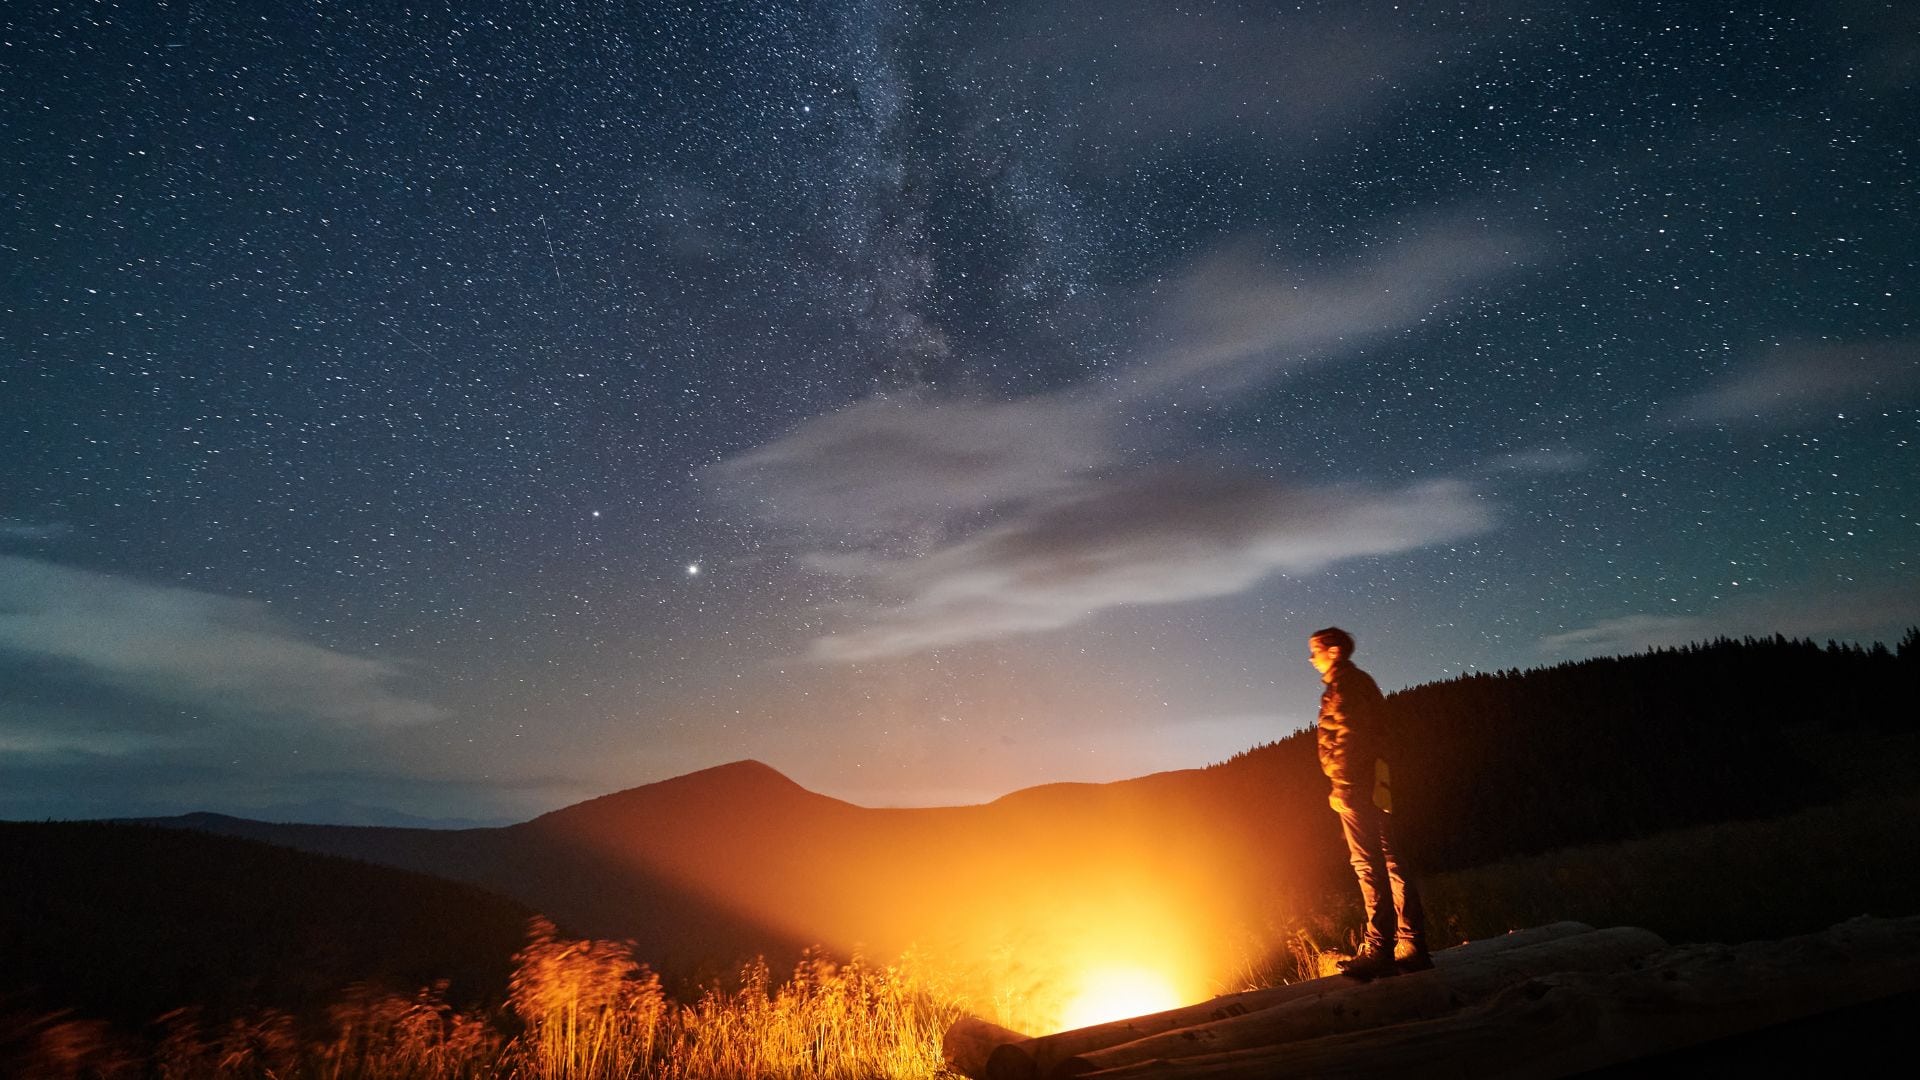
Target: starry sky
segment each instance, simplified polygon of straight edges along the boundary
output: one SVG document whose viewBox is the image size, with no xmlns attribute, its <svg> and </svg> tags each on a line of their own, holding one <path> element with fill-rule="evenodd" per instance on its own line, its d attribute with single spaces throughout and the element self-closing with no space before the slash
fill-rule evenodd
<svg viewBox="0 0 1920 1080">
<path fill-rule="evenodd" d="M 1331 622 L 1356 633 L 1359 661 L 1389 687 L 1734 634 L 1892 641 L 1920 617 L 1919 11 L 1907 2 L 1605 3 L 698 2 L 81 1 L 7 6 L 0 27 L 0 818 L 221 811 L 298 820 L 501 822 L 745 756 L 817 790 L 873 806 L 971 803 L 1044 781 L 1113 779 L 1217 761 L 1310 724 L 1318 689 L 1303 638 Z"/>
</svg>

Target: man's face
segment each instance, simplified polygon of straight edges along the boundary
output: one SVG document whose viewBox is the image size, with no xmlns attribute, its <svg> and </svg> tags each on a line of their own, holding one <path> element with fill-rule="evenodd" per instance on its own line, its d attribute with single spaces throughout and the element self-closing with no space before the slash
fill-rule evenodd
<svg viewBox="0 0 1920 1080">
<path fill-rule="evenodd" d="M 1327 673 L 1338 659 L 1339 649 L 1329 650 L 1319 640 L 1311 640 L 1310 645 L 1310 662 L 1315 669 L 1323 675 Z"/>
</svg>

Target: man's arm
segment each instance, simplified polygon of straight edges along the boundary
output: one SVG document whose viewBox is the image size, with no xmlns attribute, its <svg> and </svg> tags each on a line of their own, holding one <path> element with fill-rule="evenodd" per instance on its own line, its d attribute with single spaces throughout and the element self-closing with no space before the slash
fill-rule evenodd
<svg viewBox="0 0 1920 1080">
<path fill-rule="evenodd" d="M 1321 767 L 1331 784 L 1332 792 L 1329 800 L 1336 810 L 1343 810 L 1351 794 L 1350 767 L 1353 733 L 1347 704 L 1339 681 L 1329 682 L 1322 696 L 1317 728 L 1317 735 Z"/>
<path fill-rule="evenodd" d="M 1337 811 L 1353 804 L 1356 797 L 1370 799 L 1375 785 L 1375 762 L 1380 758 L 1383 699 L 1375 683 L 1363 671 L 1349 667 L 1336 673 L 1323 694 L 1318 728 L 1322 769 L 1333 786 L 1329 801 Z"/>
</svg>

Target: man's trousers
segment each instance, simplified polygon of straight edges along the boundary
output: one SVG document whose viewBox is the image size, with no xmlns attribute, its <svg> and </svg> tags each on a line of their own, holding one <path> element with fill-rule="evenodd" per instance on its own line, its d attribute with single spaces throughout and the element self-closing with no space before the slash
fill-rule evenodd
<svg viewBox="0 0 1920 1080">
<path fill-rule="evenodd" d="M 1405 942 L 1418 951 L 1425 951 L 1424 915 L 1417 887 L 1397 858 L 1392 844 L 1392 815 L 1377 808 L 1364 796 L 1349 800 L 1348 808 L 1338 811 L 1360 892 L 1368 926 L 1363 947 L 1389 951 L 1394 940 Z M 1384 902 L 1390 892 L 1391 908 Z"/>
</svg>

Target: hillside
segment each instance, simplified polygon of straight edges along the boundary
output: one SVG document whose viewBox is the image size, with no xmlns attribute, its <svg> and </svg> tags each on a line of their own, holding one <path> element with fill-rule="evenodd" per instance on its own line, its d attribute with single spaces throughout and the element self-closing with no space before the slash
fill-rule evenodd
<svg viewBox="0 0 1920 1080">
<path fill-rule="evenodd" d="M 1402 838 L 1428 870 L 1454 869 L 1581 844 L 1608 842 L 1699 824 L 1775 816 L 1831 801 L 1904 793 L 1920 779 L 1920 630 L 1909 630 L 1898 650 L 1772 639 L 1726 640 L 1626 657 L 1590 659 L 1537 670 L 1472 675 L 1403 690 L 1388 697 L 1397 739 L 1396 794 L 1407 807 Z"/>
<path fill-rule="evenodd" d="M 1296 865 L 1328 846 L 1317 830 L 1264 828 L 1281 820 L 1288 786 L 1269 782 L 1262 768 L 1241 766 L 1163 774 L 1124 783 L 1029 791 L 984 806 L 906 810 L 862 808 L 807 791 L 760 762 L 737 762 L 585 802 L 510 828 L 439 833 L 419 830 L 274 825 L 200 814 L 167 822 L 391 864 L 480 884 L 534 906 L 576 933 L 634 940 L 637 953 L 671 976 L 712 974 L 738 957 L 764 952 L 779 967 L 812 943 L 888 955 L 917 942 L 973 953 L 1107 930 L 1115 897 L 1136 897 L 1125 919 L 1166 927 L 1180 939 L 1165 945 L 1205 951 L 1213 947 L 1182 935 L 1183 909 L 1211 929 L 1251 913 L 1246 906 L 1278 862 L 1256 856 L 1252 842 Z"/>
<path fill-rule="evenodd" d="M 1196 883 L 1194 902 L 1217 915 L 1244 917 L 1345 886 L 1344 850 L 1328 821 L 1310 733 L 1299 733 L 1220 765 L 1105 784 L 1044 785 L 977 807 L 869 810 L 807 791 L 762 763 L 742 761 L 594 799 L 509 828 L 451 831 L 270 825 L 196 817 L 175 822 L 466 879 L 514 896 L 588 933 L 638 939 L 644 955 L 680 953 L 690 937 L 711 945 L 737 933 L 757 948 L 810 941 L 896 946 L 956 920 L 929 917 L 928 897 L 951 898 L 970 915 L 1051 894 L 1127 888 L 1145 881 Z M 1864 650 L 1774 639 L 1709 645 L 1523 672 L 1470 676 L 1392 694 L 1404 839 L 1421 867 L 1437 872 L 1579 844 L 1621 840 L 1687 825 L 1779 815 L 1875 787 L 1898 788 L 1912 775 L 1918 648 Z"/>
<path fill-rule="evenodd" d="M 200 1005 L 215 1015 L 272 1007 L 302 1014 L 332 1004 L 350 984 L 368 983 L 406 994 L 445 978 L 451 1002 L 499 1001 L 504 995 L 512 955 L 524 942 L 531 909 L 479 889 L 397 869 L 200 832 L 98 823 L 0 823 L 0 861 L 6 884 L 0 891 L 0 1000 L 10 1012 L 65 1008 L 135 1026 L 177 1006 Z"/>
<path fill-rule="evenodd" d="M 276 824 L 211 814 L 195 814 L 147 822 L 152 825 L 209 832 L 398 868 L 479 887 L 528 905 L 575 934 L 633 941 L 642 957 L 669 974 L 696 979 L 724 971 L 740 958 L 761 954 L 780 958 L 795 957 L 811 941 L 785 936 L 639 858 L 611 857 L 577 837 L 555 835 L 532 822 L 506 828 L 447 830 Z M 690 804 L 673 816 L 636 829 L 634 836 L 646 836 L 672 821 L 674 828 L 689 827 L 700 815 Z M 728 844 L 708 848 L 729 861 L 734 856 Z M 690 777 L 663 782 L 670 790 Z"/>
<path fill-rule="evenodd" d="M 747 760 L 600 797 L 509 828 L 449 831 L 276 825 L 200 816 L 170 822 L 378 862 L 478 884 L 545 912 L 575 933 L 633 940 L 638 954 L 672 976 L 710 975 L 755 952 L 782 966 L 810 942 L 887 957 L 913 943 L 957 957 L 1030 956 L 1034 982 L 1090 963 L 1124 940 L 1143 956 L 1183 958 L 1191 987 L 1219 977 L 1245 939 L 1324 911 L 1351 913 L 1345 853 L 1326 807 L 1310 733 L 1300 733 L 1218 765 L 1107 784 L 1045 785 L 975 807 L 867 809 L 807 791 L 764 764 Z M 1912 634 L 1899 653 L 1778 640 L 1729 642 L 1532 671 L 1471 676 L 1398 692 L 1389 698 L 1400 746 L 1396 776 L 1406 845 L 1427 874 L 1583 844 L 1611 843 L 1691 825 L 1765 817 L 1908 785 L 1915 774 L 1914 691 L 1919 654 Z"/>
</svg>

